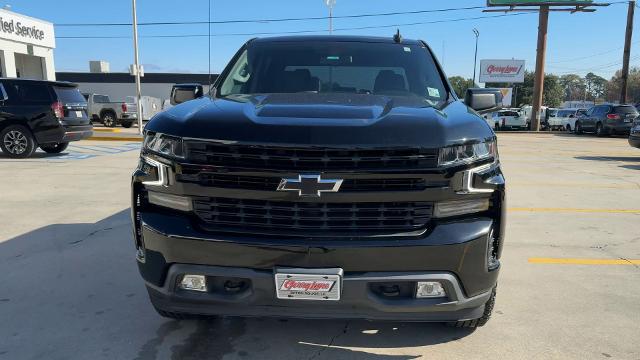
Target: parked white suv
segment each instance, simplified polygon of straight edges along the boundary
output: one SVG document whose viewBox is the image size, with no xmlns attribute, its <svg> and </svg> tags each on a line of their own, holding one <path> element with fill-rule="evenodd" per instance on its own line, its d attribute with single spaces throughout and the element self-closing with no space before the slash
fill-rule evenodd
<svg viewBox="0 0 640 360">
<path fill-rule="evenodd" d="M 548 124 L 551 130 L 560 130 L 573 131 L 575 128 L 576 119 L 582 115 L 586 114 L 587 109 L 577 108 L 570 109 L 559 109 L 555 117 L 550 117 L 548 120 Z"/>
</svg>

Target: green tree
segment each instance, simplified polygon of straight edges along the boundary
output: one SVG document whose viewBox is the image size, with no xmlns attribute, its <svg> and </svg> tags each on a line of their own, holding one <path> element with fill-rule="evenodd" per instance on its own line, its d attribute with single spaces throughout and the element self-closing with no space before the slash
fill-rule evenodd
<svg viewBox="0 0 640 360">
<path fill-rule="evenodd" d="M 449 81 L 451 84 L 458 97 L 463 98 L 464 98 L 467 89 L 470 88 L 474 87 L 474 83 L 472 79 L 466 79 L 460 76 L 454 76 L 449 78 Z"/>
<path fill-rule="evenodd" d="M 560 83 L 564 90 L 565 95 L 565 99 L 569 101 L 578 100 L 584 99 L 586 85 L 585 84 L 585 80 L 577 74 L 567 74 L 560 77 Z"/>
<path fill-rule="evenodd" d="M 585 80 L 587 96 L 588 100 L 594 101 L 603 97 L 605 93 L 607 86 L 607 80 L 591 72 L 585 76 Z"/>
<path fill-rule="evenodd" d="M 565 89 L 561 84 L 560 79 L 558 76 L 551 74 L 546 74 L 544 80 L 543 105 L 550 107 L 557 107 L 561 106 L 565 98 Z"/>
</svg>

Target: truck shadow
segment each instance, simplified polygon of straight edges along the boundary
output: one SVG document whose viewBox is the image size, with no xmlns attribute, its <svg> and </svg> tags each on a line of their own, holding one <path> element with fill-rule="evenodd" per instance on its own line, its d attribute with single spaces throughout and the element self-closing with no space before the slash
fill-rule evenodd
<svg viewBox="0 0 640 360">
<path fill-rule="evenodd" d="M 636 170 L 640 170 L 640 155 L 638 156 L 576 156 L 575 159 L 581 160 L 598 161 L 619 162 L 623 162 L 628 164 L 619 165 L 619 167 L 627 169 Z"/>
<path fill-rule="evenodd" d="M 455 341 L 471 334 L 470 330 L 450 328 L 436 324 L 320 320 L 295 320 L 224 318 L 184 321 L 175 321 L 162 318 L 153 311 L 135 263 L 129 211 L 125 209 L 95 223 L 51 224 L 7 240 L 0 239 L 0 315 L 3 321 L 0 331 L 0 359 L 37 358 L 47 353 L 46 358 L 85 358 L 152 359 L 161 358 L 184 359 L 221 359 L 226 353 L 249 359 L 313 358 L 346 359 L 413 359 L 421 356 L 414 348 Z M 399 348 L 405 348 L 393 355 L 388 354 Z"/>
</svg>

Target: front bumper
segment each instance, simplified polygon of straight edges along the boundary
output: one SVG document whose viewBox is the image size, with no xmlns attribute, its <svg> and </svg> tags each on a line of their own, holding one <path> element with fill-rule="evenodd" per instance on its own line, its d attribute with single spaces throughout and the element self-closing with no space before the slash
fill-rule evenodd
<svg viewBox="0 0 640 360">
<path fill-rule="evenodd" d="M 168 311 L 207 314 L 250 316 L 272 316 L 318 318 L 358 318 L 376 320 L 430 321 L 450 321 L 479 318 L 497 280 L 499 269 L 489 271 L 487 265 L 488 235 L 495 223 L 492 219 L 483 217 L 439 223 L 419 239 L 393 240 L 315 240 L 267 239 L 204 234 L 196 229 L 186 216 L 142 211 L 139 215 L 144 256 L 137 264 L 146 284 L 155 307 Z M 342 300 L 335 302 L 297 301 L 277 300 L 273 273 L 278 267 L 313 268 L 340 268 L 344 270 Z M 417 281 L 423 279 L 436 279 L 446 286 L 448 297 L 439 299 L 389 298 L 373 294 L 369 284 L 378 282 Z M 182 275 L 187 273 L 218 277 L 246 279 L 251 286 L 242 294 L 198 293 L 178 289 L 176 285 Z"/>
<path fill-rule="evenodd" d="M 167 311 L 192 314 L 242 316 L 269 316 L 299 318 L 358 319 L 379 320 L 424 321 L 456 321 L 462 319 L 473 319 L 481 317 L 484 310 L 484 305 L 491 297 L 491 290 L 471 297 L 465 296 L 456 277 L 451 273 L 391 272 L 369 272 L 345 275 L 341 282 L 343 290 L 339 301 L 282 300 L 275 297 L 274 275 L 272 271 L 240 268 L 176 264 L 171 266 L 164 286 L 156 287 L 151 285 L 147 287 L 152 302 L 157 308 Z M 447 298 L 421 299 L 384 295 L 371 290 L 378 284 L 410 281 L 440 281 L 447 291 Z M 244 279 L 250 285 L 240 291 L 229 292 L 220 287 L 207 293 L 180 290 L 176 285 L 183 274 L 201 274 L 214 281 L 222 282 L 226 279 Z"/>
</svg>

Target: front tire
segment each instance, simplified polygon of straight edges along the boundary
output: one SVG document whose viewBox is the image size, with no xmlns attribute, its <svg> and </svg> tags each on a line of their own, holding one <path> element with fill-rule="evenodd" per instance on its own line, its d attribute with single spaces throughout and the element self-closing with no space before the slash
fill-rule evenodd
<svg viewBox="0 0 640 360">
<path fill-rule="evenodd" d="M 29 130 L 25 126 L 19 125 L 11 125 L 2 130 L 0 134 L 0 147 L 7 156 L 11 158 L 29 158 L 35 151 L 37 146 L 34 138 Z"/>
<path fill-rule="evenodd" d="M 492 314 L 493 309 L 495 305 L 496 291 L 496 287 L 494 287 L 491 294 L 490 298 L 485 304 L 485 308 L 482 317 L 478 318 L 479 319 L 464 320 L 448 323 L 447 325 L 452 327 L 461 328 L 469 328 L 474 329 L 478 327 L 484 326 L 489 320 Z"/>
<path fill-rule="evenodd" d="M 44 144 L 39 147 L 44 151 L 51 154 L 55 154 L 60 153 L 65 150 L 66 150 L 69 144 L 68 142 L 64 143 L 50 144 Z"/>
<path fill-rule="evenodd" d="M 571 132 L 571 128 L 570 124 L 567 124 L 565 129 L 567 132 Z"/>
</svg>

